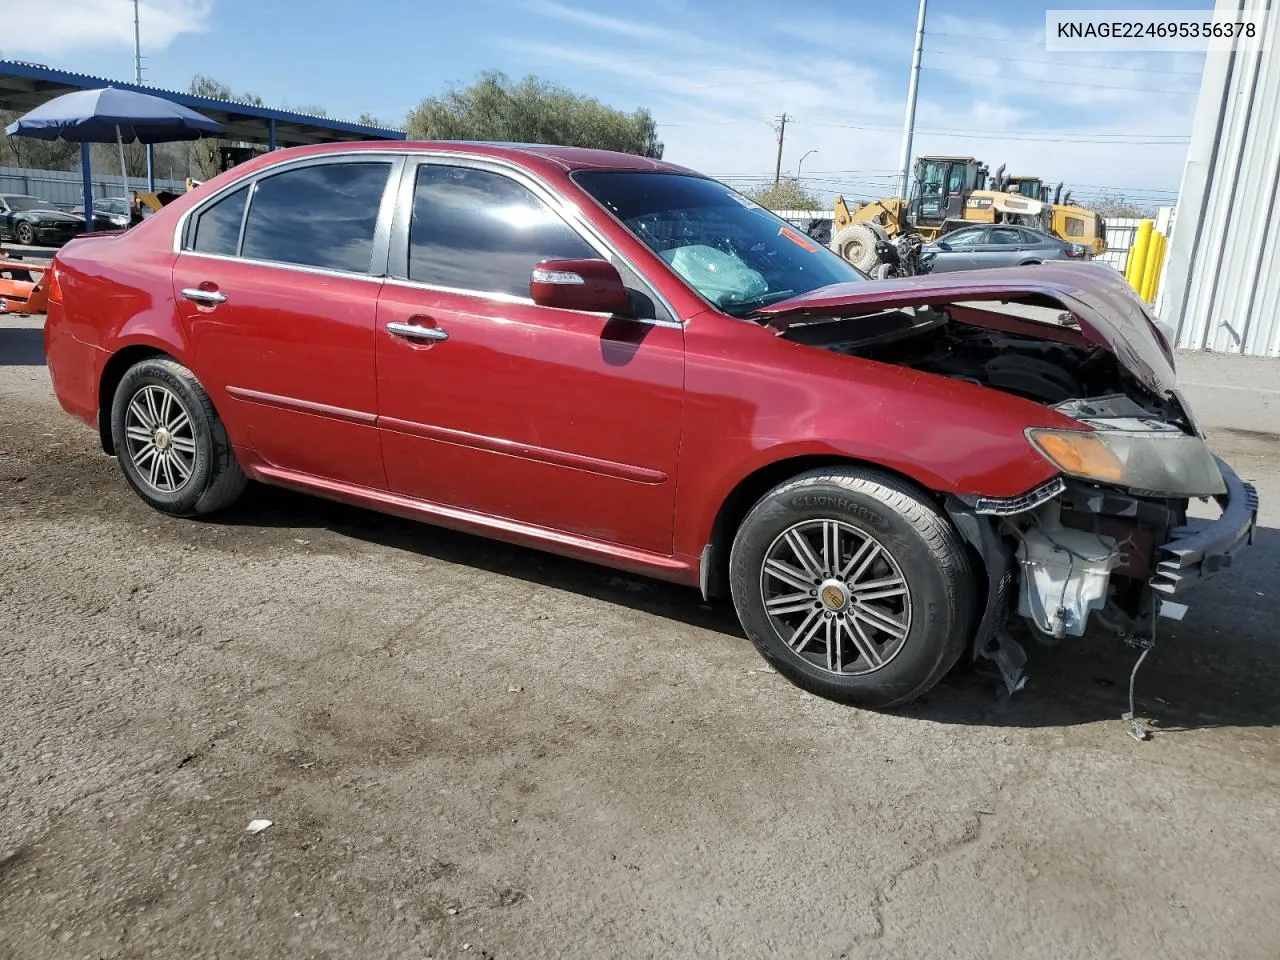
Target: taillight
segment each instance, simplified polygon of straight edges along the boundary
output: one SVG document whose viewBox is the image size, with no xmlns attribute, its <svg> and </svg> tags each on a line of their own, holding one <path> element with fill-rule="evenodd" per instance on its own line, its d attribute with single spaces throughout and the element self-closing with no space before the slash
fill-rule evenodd
<svg viewBox="0 0 1280 960">
<path fill-rule="evenodd" d="M 47 274 L 47 286 L 49 298 L 51 302 L 61 303 L 61 297 L 58 273 L 58 265 L 56 259 Z"/>
<path fill-rule="evenodd" d="M 1086 248 L 1081 245 L 1071 244 L 1065 248 L 1065 255 L 1069 258 L 1077 259 L 1082 258 L 1086 255 Z"/>
</svg>

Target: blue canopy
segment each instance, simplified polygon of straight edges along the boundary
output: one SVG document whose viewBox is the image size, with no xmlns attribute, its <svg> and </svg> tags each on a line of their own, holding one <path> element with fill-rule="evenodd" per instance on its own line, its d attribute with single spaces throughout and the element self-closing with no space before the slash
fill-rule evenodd
<svg viewBox="0 0 1280 960">
<path fill-rule="evenodd" d="M 62 139 L 77 142 L 134 142 L 152 143 L 196 139 L 205 134 L 217 134 L 221 129 L 221 125 L 179 104 L 147 94 L 108 87 L 99 89 L 78 91 L 58 97 L 32 110 L 8 126 L 5 131 L 9 136 L 19 135 L 46 140 Z"/>
<path fill-rule="evenodd" d="M 221 125 L 186 107 L 162 98 L 134 91 L 107 87 L 69 93 L 55 98 L 28 112 L 5 128 L 8 136 L 23 136 L 50 141 L 60 139 L 81 143 L 85 217 L 87 230 L 92 232 L 94 225 L 88 142 L 117 143 L 124 191 L 129 194 L 123 143 L 137 140 L 147 144 L 197 139 L 205 134 L 215 134 L 222 129 Z"/>
</svg>

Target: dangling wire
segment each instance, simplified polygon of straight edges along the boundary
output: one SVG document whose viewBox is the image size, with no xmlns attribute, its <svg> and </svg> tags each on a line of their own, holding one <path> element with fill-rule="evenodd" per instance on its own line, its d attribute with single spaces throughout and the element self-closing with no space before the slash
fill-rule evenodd
<svg viewBox="0 0 1280 960">
<path fill-rule="evenodd" d="M 1150 637 L 1132 637 L 1125 640 L 1129 646 L 1141 648 L 1142 652 L 1132 668 L 1129 683 L 1129 710 L 1121 718 L 1130 721 L 1129 735 L 1140 742 L 1150 739 L 1150 733 L 1145 726 L 1137 720 L 1135 701 L 1135 680 L 1138 672 L 1156 642 L 1156 626 L 1159 614 L 1157 599 L 1157 608 L 1151 612 Z"/>
</svg>

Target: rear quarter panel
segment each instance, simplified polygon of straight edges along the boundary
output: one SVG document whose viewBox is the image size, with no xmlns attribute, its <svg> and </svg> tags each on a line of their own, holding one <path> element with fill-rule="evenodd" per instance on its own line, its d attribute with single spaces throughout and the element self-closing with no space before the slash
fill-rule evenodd
<svg viewBox="0 0 1280 960">
<path fill-rule="evenodd" d="M 177 319 L 170 276 L 173 255 L 165 242 L 166 233 L 147 222 L 124 234 L 76 239 L 65 246 L 56 257 L 58 303 L 51 303 L 45 331 L 46 351 L 55 389 L 64 407 L 91 422 L 97 417 L 99 380 L 110 357 L 126 347 L 144 345 L 171 355 L 185 364 L 188 356 L 186 336 Z"/>
</svg>

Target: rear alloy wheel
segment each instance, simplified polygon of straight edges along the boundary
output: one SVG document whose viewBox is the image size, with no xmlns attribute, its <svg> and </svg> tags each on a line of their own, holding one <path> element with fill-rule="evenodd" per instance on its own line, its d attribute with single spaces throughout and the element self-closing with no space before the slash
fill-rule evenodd
<svg viewBox="0 0 1280 960">
<path fill-rule="evenodd" d="M 15 232 L 15 237 L 18 243 L 22 245 L 34 245 L 35 241 L 35 234 L 33 226 L 29 223 L 25 222 L 21 222 L 16 225 Z"/>
<path fill-rule="evenodd" d="M 221 421 L 208 396 L 191 371 L 169 358 L 157 357 L 142 361 L 128 370 L 117 387 L 110 415 L 114 448 L 126 479 L 143 500 L 161 512 L 182 516 L 202 515 L 229 505 L 242 491 L 247 481 L 238 464 Z"/>
<path fill-rule="evenodd" d="M 955 664 L 970 638 L 975 604 L 975 587 L 968 555 L 951 523 L 912 487 L 892 476 L 854 469 L 824 469 L 802 475 L 765 494 L 742 523 L 730 554 L 730 580 L 735 605 L 744 628 L 764 657 L 794 683 L 820 696 L 865 707 L 886 707 L 906 702 L 928 690 Z"/>
</svg>

